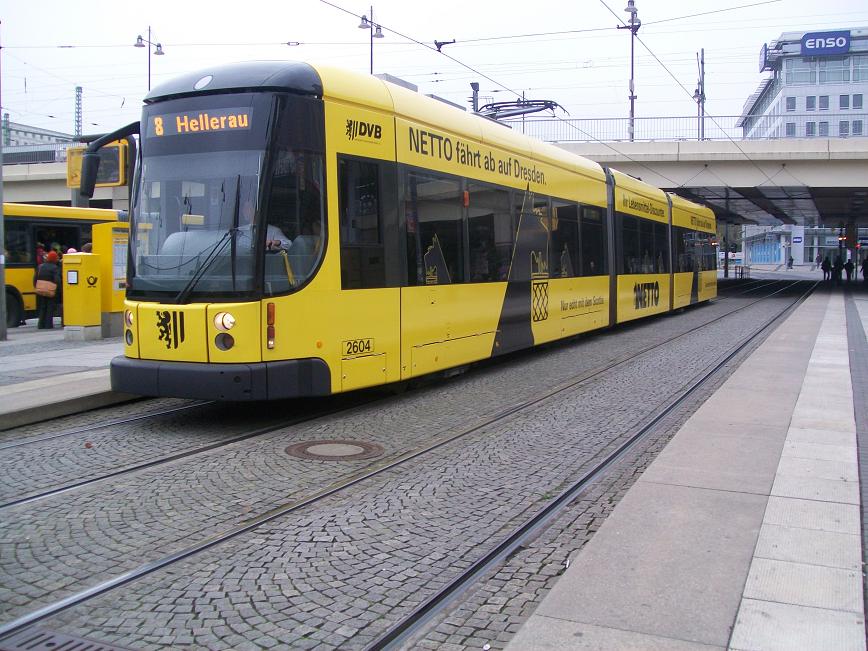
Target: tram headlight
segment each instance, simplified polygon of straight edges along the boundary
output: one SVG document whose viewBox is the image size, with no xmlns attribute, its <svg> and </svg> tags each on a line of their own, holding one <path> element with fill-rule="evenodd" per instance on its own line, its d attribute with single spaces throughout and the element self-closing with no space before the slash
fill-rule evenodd
<svg viewBox="0 0 868 651">
<path fill-rule="evenodd" d="M 222 332 L 215 336 L 215 345 L 219 350 L 224 351 L 228 351 L 233 347 L 235 342 L 233 337 L 229 334 L 225 332 Z"/>
<path fill-rule="evenodd" d="M 134 321 L 134 316 L 132 310 L 125 310 L 124 315 L 124 319 L 125 323 L 128 328 L 132 328 Z"/>
<path fill-rule="evenodd" d="M 233 328 L 236 322 L 235 316 L 228 312 L 220 312 L 215 315 L 213 320 L 215 328 L 221 331 L 227 331 Z"/>
</svg>

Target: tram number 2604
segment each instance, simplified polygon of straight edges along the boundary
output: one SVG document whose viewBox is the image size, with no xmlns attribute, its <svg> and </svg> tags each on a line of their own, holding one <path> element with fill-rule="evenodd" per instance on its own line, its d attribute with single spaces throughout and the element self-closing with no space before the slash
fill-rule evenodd
<svg viewBox="0 0 868 651">
<path fill-rule="evenodd" d="M 342 342 L 343 350 L 344 355 L 350 355 L 369 354 L 374 352 L 374 342 L 372 338 L 362 339 L 346 340 Z"/>
</svg>

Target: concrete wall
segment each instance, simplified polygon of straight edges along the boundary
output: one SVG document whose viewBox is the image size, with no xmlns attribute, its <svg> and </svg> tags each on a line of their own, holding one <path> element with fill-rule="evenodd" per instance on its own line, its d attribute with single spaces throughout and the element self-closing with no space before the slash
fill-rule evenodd
<svg viewBox="0 0 868 651">
<path fill-rule="evenodd" d="M 708 141 L 585 143 L 562 143 L 557 146 L 640 178 L 644 181 L 661 187 L 686 186 L 698 187 L 707 186 L 755 187 L 769 184 L 769 178 L 776 186 L 863 187 L 866 183 L 865 171 L 868 160 L 868 138 L 828 139 L 807 139 Z"/>
<path fill-rule="evenodd" d="M 62 163 L 47 163 L 12 165 L 3 165 L 3 201 L 8 202 L 19 202 L 36 203 L 52 201 L 71 201 L 72 190 L 66 187 L 66 162 Z M 93 198 L 111 200 L 113 209 L 128 210 L 129 206 L 127 187 L 117 188 L 97 188 Z"/>
</svg>

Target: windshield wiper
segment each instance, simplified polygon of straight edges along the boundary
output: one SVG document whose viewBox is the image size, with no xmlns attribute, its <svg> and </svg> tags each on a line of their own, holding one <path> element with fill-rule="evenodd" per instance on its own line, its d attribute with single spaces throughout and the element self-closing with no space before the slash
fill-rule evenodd
<svg viewBox="0 0 868 651">
<path fill-rule="evenodd" d="M 211 248 L 202 263 L 187 283 L 174 298 L 173 302 L 177 304 L 185 302 L 191 292 L 207 270 L 230 240 L 230 235 L 234 241 L 234 233 L 236 229 L 232 228 L 225 232 L 222 236 Z"/>
<path fill-rule="evenodd" d="M 230 266 L 233 291 L 236 289 L 236 264 L 237 242 L 237 235 L 239 227 L 240 203 L 240 183 L 241 175 L 236 175 L 236 184 L 235 201 L 233 215 L 233 223 L 230 251 Z M 225 192 L 224 194 L 224 204 L 225 202 Z"/>
</svg>

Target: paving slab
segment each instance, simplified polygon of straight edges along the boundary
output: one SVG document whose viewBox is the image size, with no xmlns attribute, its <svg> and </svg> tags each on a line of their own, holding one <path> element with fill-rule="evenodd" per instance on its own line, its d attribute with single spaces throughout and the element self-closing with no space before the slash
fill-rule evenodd
<svg viewBox="0 0 868 651">
<path fill-rule="evenodd" d="M 691 446 L 668 446 L 643 475 L 643 480 L 652 482 L 767 495 L 772 488 L 773 474 L 779 462 L 785 431 L 779 427 L 777 432 L 773 428 L 763 427 L 761 436 L 754 434 L 754 428 L 748 433 L 733 431 L 722 434 L 718 431 L 694 432 L 687 428 L 681 431 L 690 439 Z M 714 462 L 724 457 L 730 461 L 722 465 Z"/>
<path fill-rule="evenodd" d="M 709 645 L 627 631 L 609 627 L 603 627 L 546 617 L 539 617 L 531 620 L 520 632 L 519 648 L 523 651 L 611 651 L 615 649 L 622 651 L 724 651 L 727 647 Z"/>
<path fill-rule="evenodd" d="M 859 546 L 861 542 L 858 535 L 811 529 L 765 524 L 761 530 L 755 553 L 756 557 L 860 571 L 862 566 L 862 556 Z"/>
<path fill-rule="evenodd" d="M 745 599 L 739 613 L 734 634 L 730 646 L 730 651 L 863 651 L 865 647 L 865 621 L 859 614 L 749 599 Z"/>
<path fill-rule="evenodd" d="M 754 558 L 744 591 L 744 598 L 842 611 L 846 611 L 858 614 L 862 614 L 862 581 L 861 572 L 852 570 L 761 558 Z"/>
<path fill-rule="evenodd" d="M 537 610 L 538 615 L 716 646 L 726 647 L 765 508 L 766 497 L 737 492 L 707 490 L 639 481 L 627 494 Z"/>
<path fill-rule="evenodd" d="M 808 529 L 852 534 L 857 535 L 861 534 L 860 511 L 857 505 L 829 502 L 802 500 L 773 496 L 769 498 L 764 519 L 764 523 Z"/>
</svg>

